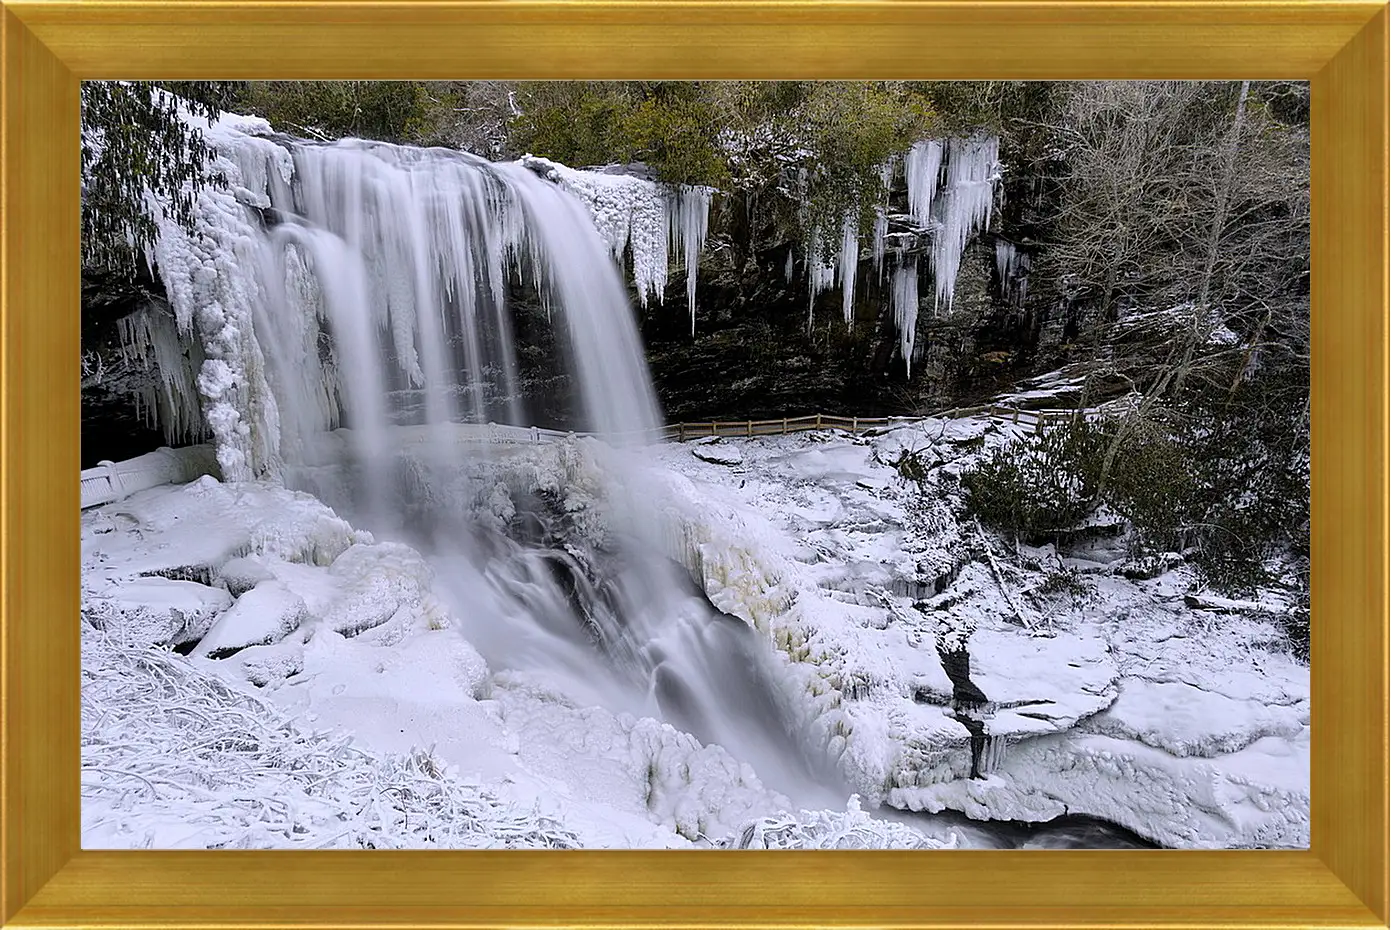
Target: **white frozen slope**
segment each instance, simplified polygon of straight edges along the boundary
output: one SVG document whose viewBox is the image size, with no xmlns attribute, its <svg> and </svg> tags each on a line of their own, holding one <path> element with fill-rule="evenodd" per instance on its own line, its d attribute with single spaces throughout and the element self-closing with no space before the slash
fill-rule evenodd
<svg viewBox="0 0 1391 930">
<path fill-rule="evenodd" d="M 871 819 L 856 809 L 791 814 L 788 799 L 764 787 L 749 765 L 658 720 L 584 705 L 533 673 L 492 671 L 463 634 L 470 618 L 457 615 L 427 559 L 403 544 L 373 541 L 310 496 L 261 483 L 226 485 L 208 477 L 187 486 L 157 488 L 83 514 L 83 838 L 87 848 L 189 848 L 640 847 L 794 845 L 852 848 L 939 846 L 953 839 Z M 166 647 L 198 643 L 186 659 Z"/>
<path fill-rule="evenodd" d="M 1192 609 L 1182 599 L 1194 581 L 1184 568 L 1141 582 L 1120 575 L 1123 545 L 1105 539 L 1072 554 L 1022 547 L 1023 568 L 999 555 L 1001 578 L 1025 618 L 1016 618 L 981 548 L 1002 543 L 979 536 L 953 516 L 951 476 L 1018 429 L 1007 423 L 970 419 L 929 421 L 870 438 L 818 433 L 754 440 L 720 440 L 739 454 L 735 466 L 715 464 L 683 444 L 653 449 L 672 474 L 643 491 L 645 506 L 658 515 L 717 605 L 764 629 L 801 685 L 809 723 L 852 787 L 870 803 L 924 811 L 956 810 L 978 819 L 1046 820 L 1066 813 L 1099 816 L 1165 845 L 1188 848 L 1307 847 L 1309 839 L 1309 672 L 1287 650 L 1276 626 L 1257 614 L 1213 614 Z M 993 744 L 984 777 L 973 778 L 970 733 L 952 712 L 953 685 L 940 656 L 962 648 L 969 654 L 971 682 L 985 694 L 985 729 Z M 1080 589 L 1049 595 L 1044 582 L 1059 567 L 1076 571 Z M 921 485 L 893 467 L 907 450 L 929 470 Z"/>
</svg>

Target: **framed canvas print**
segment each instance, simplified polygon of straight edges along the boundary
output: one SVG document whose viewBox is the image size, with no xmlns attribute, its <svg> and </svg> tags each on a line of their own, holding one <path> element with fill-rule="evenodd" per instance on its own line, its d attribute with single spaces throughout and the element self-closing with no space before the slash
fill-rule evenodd
<svg viewBox="0 0 1391 930">
<path fill-rule="evenodd" d="M 66 4 L 19 0 L 3 9 L 3 527 L 3 910 L 14 926 L 190 924 L 1386 924 L 1387 7 L 1383 4 L 536 3 Z"/>
</svg>

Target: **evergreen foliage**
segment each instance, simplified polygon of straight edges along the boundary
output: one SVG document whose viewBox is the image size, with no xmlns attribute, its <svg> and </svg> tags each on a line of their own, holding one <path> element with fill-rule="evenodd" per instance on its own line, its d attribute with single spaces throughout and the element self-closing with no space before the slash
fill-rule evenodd
<svg viewBox="0 0 1391 930">
<path fill-rule="evenodd" d="M 156 225 L 146 206 L 146 190 L 168 200 L 177 220 L 191 224 L 194 192 L 204 183 L 209 152 L 201 137 L 177 116 L 180 104 L 196 116 L 213 117 L 233 100 L 241 86 L 233 82 L 130 82 L 88 81 L 81 84 L 82 151 L 81 244 L 84 270 L 135 278 L 143 251 L 154 240 Z"/>
</svg>

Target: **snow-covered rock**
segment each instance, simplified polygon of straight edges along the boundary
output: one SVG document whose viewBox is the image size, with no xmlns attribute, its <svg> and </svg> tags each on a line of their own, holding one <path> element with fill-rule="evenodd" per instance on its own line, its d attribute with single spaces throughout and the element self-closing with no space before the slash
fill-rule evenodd
<svg viewBox="0 0 1391 930">
<path fill-rule="evenodd" d="M 249 646 L 269 644 L 278 641 L 298 628 L 308 614 L 304 601 L 276 580 L 262 582 L 244 594 L 220 617 L 198 644 L 194 655 L 220 658 Z"/>
<path fill-rule="evenodd" d="M 1166 845 L 1213 847 L 1259 845 L 1303 847 L 1308 841 L 1308 669 L 1280 650 L 1276 633 L 1259 619 L 1194 612 L 1181 599 L 1189 580 L 1180 569 L 1147 582 L 1127 580 L 1104 566 L 1071 601 L 1032 595 L 1043 574 L 1001 559 L 1000 577 L 970 555 L 979 545 L 931 495 L 952 493 L 938 476 L 951 476 L 1019 431 L 1014 424 L 970 418 L 905 425 L 865 442 L 814 434 L 722 442 L 743 452 L 738 476 L 693 460 L 679 445 L 653 450 L 655 458 L 680 475 L 643 494 L 648 507 L 679 528 L 665 532 L 668 547 L 726 601 L 721 607 L 765 630 L 802 686 L 808 717 L 843 773 L 868 801 L 923 811 L 957 810 L 977 818 L 1044 820 L 1069 812 L 1106 818 Z M 968 650 L 971 681 L 989 700 L 981 712 L 988 735 L 1005 740 L 1003 760 L 987 778 L 973 778 L 969 733 L 950 711 L 953 688 L 938 657 L 941 648 Z M 1027 630 L 1010 617 L 1001 585 L 1028 608 L 1040 628 Z M 929 466 L 925 484 L 895 467 L 907 453 Z"/>
<path fill-rule="evenodd" d="M 127 643 L 176 645 L 199 640 L 222 612 L 232 605 L 232 598 L 226 591 L 191 581 L 169 579 L 157 576 L 135 577 L 118 586 L 105 588 L 103 593 L 84 598 L 83 614 L 94 625 Z"/>
<path fill-rule="evenodd" d="M 693 446 L 691 450 L 693 455 L 700 460 L 715 464 L 730 466 L 742 464 L 744 456 L 737 446 L 717 444 L 705 444 Z"/>
</svg>

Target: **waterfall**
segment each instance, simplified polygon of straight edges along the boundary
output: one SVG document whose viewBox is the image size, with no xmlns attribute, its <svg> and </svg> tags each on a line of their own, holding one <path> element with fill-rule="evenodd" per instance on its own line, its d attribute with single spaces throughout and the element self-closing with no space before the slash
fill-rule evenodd
<svg viewBox="0 0 1391 930">
<path fill-rule="evenodd" d="M 352 140 L 323 145 L 271 135 L 264 121 L 228 116 L 210 125 L 193 119 L 217 153 L 213 167 L 228 181 L 225 188 L 208 184 L 196 194 L 194 233 L 163 219 L 152 257 L 169 294 L 179 334 L 205 354 L 196 383 L 228 479 L 277 475 L 317 433 L 350 425 L 357 462 L 371 469 L 393 455 L 389 427 L 401 419 L 406 401 L 421 409 L 427 427 L 463 422 L 526 423 L 507 296 L 511 283 L 526 282 L 557 317 L 581 406 L 578 427 L 615 441 L 649 433 L 659 424 L 658 410 L 626 294 L 611 256 L 619 239 L 633 251 L 641 294 L 665 281 L 668 238 L 676 241 L 693 278 L 709 206 L 709 193 L 678 193 L 676 209 L 651 216 L 634 207 L 619 221 L 573 193 L 575 171 L 560 186 L 523 163 L 492 163 L 463 153 Z"/>
<path fill-rule="evenodd" d="M 663 185 L 621 170 L 581 171 L 536 156 L 526 156 L 522 161 L 528 168 L 564 186 L 587 204 L 598 231 L 619 263 L 627 253 L 631 255 L 633 278 L 639 301 L 645 307 L 650 299 L 661 301 L 667 285 L 671 254 L 679 258 L 686 273 L 686 293 L 692 333 L 695 329 L 695 298 L 700 255 L 706 242 L 713 188 L 691 185 Z"/>
</svg>

